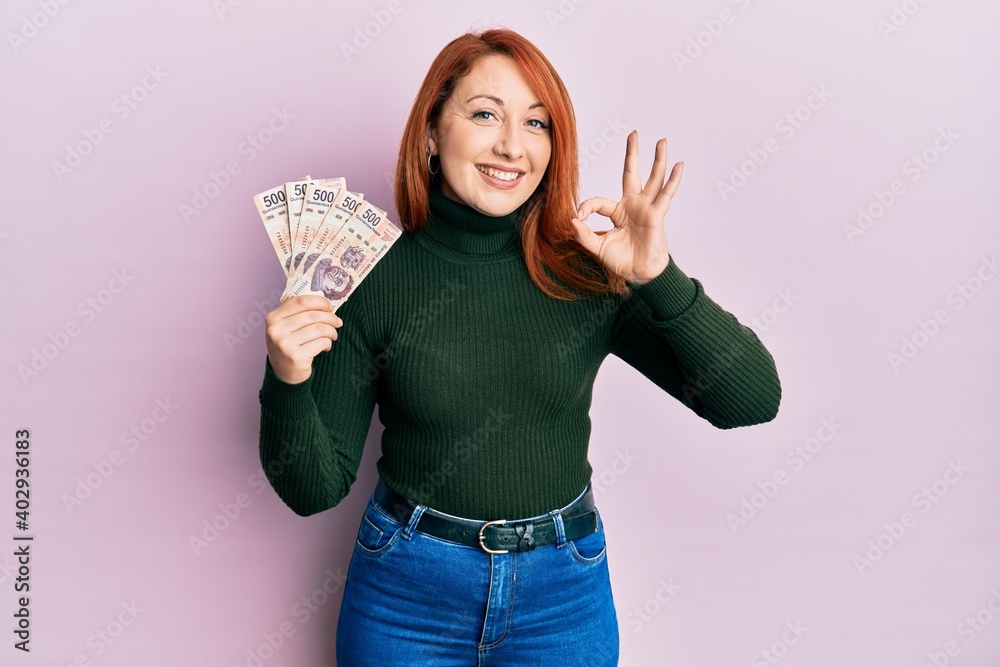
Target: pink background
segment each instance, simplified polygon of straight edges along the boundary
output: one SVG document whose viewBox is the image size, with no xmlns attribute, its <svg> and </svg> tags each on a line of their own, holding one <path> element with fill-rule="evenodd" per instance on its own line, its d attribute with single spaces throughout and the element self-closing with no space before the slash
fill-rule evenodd
<svg viewBox="0 0 1000 667">
<path fill-rule="evenodd" d="M 717 431 L 620 361 L 609 357 L 595 385 L 591 458 L 607 532 L 624 665 L 993 666 L 1000 664 L 1000 521 L 997 350 L 997 139 L 1000 6 L 983 1 L 711 2 L 638 3 L 506 2 L 496 14 L 463 2 L 71 2 L 16 0 L 4 12 L 3 220 L 0 226 L 3 319 L 0 499 L 0 608 L 9 628 L 14 607 L 14 430 L 31 429 L 32 652 L 24 656 L 6 631 L 0 663 L 34 665 L 256 665 L 330 665 L 341 591 L 362 509 L 374 485 L 381 425 L 374 421 L 357 483 L 341 506 L 309 518 L 296 517 L 262 480 L 257 446 L 264 340 L 257 311 L 284 282 L 251 201 L 251 195 L 301 175 L 342 176 L 375 203 L 391 210 L 391 177 L 403 122 L 427 67 L 445 43 L 471 27 L 502 25 L 521 31 L 548 55 L 569 86 L 579 118 L 583 196 L 619 196 L 626 133 L 639 129 L 642 169 L 648 171 L 656 138 L 668 137 L 670 162 L 685 161 L 685 175 L 665 223 L 672 255 L 717 302 L 755 330 L 777 360 L 784 396 L 777 420 L 751 428 Z M 91 473 L 101 484 L 73 508 L 64 502 Z M 189 541 L 213 521 L 226 527 L 196 553 Z M 23 379 L 17 369 L 47 351 L 51 357 L 37 374 Z M 759 505 L 744 526 L 729 527 L 743 500 Z M 742 165 L 749 177 L 725 197 L 718 189 Z M 366 29 L 375 36 L 348 58 L 341 48 Z M 86 155 L 68 171 L 53 167 L 78 145 Z M 211 178 L 232 160 L 240 171 L 217 189 Z M 269 143 L 253 155 L 240 146 L 259 132 Z M 275 107 L 292 117 L 266 137 Z M 876 215 L 849 238 L 861 207 Z M 872 541 L 885 555 L 860 569 Z M 797 463 L 788 452 L 812 446 L 815 453 Z M 200 191 L 205 208 L 185 220 Z M 223 507 L 236 505 L 239 517 L 224 520 Z M 679 67 L 674 54 L 697 56 Z"/>
</svg>

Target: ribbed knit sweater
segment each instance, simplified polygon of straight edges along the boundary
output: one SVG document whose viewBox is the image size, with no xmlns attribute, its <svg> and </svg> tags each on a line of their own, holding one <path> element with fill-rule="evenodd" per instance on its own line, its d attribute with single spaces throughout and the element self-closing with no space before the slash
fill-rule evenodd
<svg viewBox="0 0 1000 667">
<path fill-rule="evenodd" d="M 546 296 L 529 278 L 519 240 L 518 211 L 499 217 L 489 217 L 432 189 L 429 225 L 417 234 L 404 233 L 336 313 L 344 321 L 330 350 L 316 356 L 309 379 L 292 385 L 276 377 L 267 358 L 261 390 L 260 456 L 266 475 L 279 497 L 296 513 L 305 517 L 338 505 L 355 481 L 376 403 L 383 430 L 377 472 L 398 493 L 446 513 L 480 520 L 526 518 L 566 505 L 583 490 L 593 471 L 588 459 L 592 389 L 599 368 L 608 354 L 616 355 L 700 417 L 722 430 L 770 421 L 777 414 L 781 391 L 774 360 L 755 334 L 706 295 L 700 281 L 686 276 L 672 256 L 666 269 L 651 282 L 631 286 L 630 295 L 563 301 Z"/>
</svg>

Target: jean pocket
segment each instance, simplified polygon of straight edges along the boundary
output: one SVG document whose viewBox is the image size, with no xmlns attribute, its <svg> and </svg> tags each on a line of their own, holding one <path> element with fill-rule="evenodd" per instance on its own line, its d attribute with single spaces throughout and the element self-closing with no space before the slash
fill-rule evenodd
<svg viewBox="0 0 1000 667">
<path fill-rule="evenodd" d="M 603 524 L 598 511 L 598 530 L 566 543 L 567 551 L 577 563 L 589 566 L 599 564 L 606 556 L 607 548 Z"/>
<path fill-rule="evenodd" d="M 380 557 L 391 551 L 400 538 L 404 525 L 398 521 L 389 517 L 386 512 L 377 506 L 374 500 L 370 499 L 362 517 L 356 541 L 356 550 L 369 557 Z"/>
</svg>

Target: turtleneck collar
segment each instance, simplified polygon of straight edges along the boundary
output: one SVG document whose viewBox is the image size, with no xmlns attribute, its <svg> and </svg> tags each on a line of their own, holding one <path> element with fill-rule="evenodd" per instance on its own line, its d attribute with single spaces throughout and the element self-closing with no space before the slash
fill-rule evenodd
<svg viewBox="0 0 1000 667">
<path fill-rule="evenodd" d="M 518 221 L 521 207 L 504 216 L 488 216 L 460 202 L 455 201 L 445 196 L 438 185 L 433 185 L 429 191 L 430 213 L 425 233 L 438 244 L 438 249 L 448 256 L 461 260 L 491 259 L 513 256 L 519 252 L 518 233 Z"/>
</svg>

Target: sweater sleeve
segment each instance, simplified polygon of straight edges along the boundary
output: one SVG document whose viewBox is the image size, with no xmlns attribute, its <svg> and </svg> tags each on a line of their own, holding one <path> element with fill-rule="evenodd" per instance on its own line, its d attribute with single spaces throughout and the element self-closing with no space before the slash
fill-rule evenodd
<svg viewBox="0 0 1000 667">
<path fill-rule="evenodd" d="M 279 497 L 299 516 L 308 516 L 329 509 L 346 497 L 359 468 L 376 400 L 376 374 L 372 373 L 374 353 L 366 338 L 363 293 L 359 290 L 338 308 L 337 314 L 343 321 L 331 349 L 315 356 L 311 376 L 301 383 L 289 384 L 277 377 L 266 356 L 263 383 L 258 395 L 261 407 L 259 453 L 265 475 Z"/>
<path fill-rule="evenodd" d="M 717 428 L 726 429 L 771 421 L 777 415 L 781 394 L 780 383 L 773 358 L 754 332 L 706 295 L 701 282 L 686 275 L 671 257 L 667 268 L 653 280 L 641 285 L 634 285 L 617 312 L 612 331 L 611 353 L 620 358 Z"/>
</svg>

